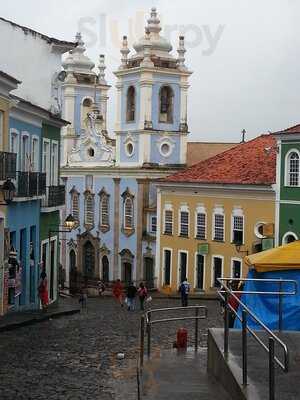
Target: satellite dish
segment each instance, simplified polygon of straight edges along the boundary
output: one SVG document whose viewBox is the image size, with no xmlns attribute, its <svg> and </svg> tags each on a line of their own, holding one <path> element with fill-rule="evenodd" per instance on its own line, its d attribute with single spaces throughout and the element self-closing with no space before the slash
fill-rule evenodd
<svg viewBox="0 0 300 400">
<path fill-rule="evenodd" d="M 67 74 L 66 71 L 62 71 L 58 73 L 57 78 L 59 81 L 64 82 L 65 79 Z"/>
</svg>

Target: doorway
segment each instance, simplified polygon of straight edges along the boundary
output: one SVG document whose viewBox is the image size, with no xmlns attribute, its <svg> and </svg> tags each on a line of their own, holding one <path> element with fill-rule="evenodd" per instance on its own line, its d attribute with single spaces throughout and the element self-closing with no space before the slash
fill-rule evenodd
<svg viewBox="0 0 300 400">
<path fill-rule="evenodd" d="M 197 254 L 197 263 L 196 287 L 197 289 L 202 290 L 204 289 L 204 256 L 200 254 Z"/>
<path fill-rule="evenodd" d="M 95 265 L 95 252 L 94 247 L 90 241 L 88 241 L 84 244 L 83 249 L 83 269 L 84 277 L 87 278 L 92 278 L 94 277 Z"/>
<path fill-rule="evenodd" d="M 75 293 L 76 292 L 77 278 L 76 259 L 76 254 L 74 250 L 72 249 L 69 254 L 69 287 L 71 294 Z"/>
<path fill-rule="evenodd" d="M 154 288 L 154 261 L 152 257 L 145 257 L 144 260 L 145 267 L 144 276 L 145 282 L 147 287 L 150 288 Z"/>
<path fill-rule="evenodd" d="M 106 283 L 110 282 L 109 281 L 109 261 L 107 256 L 103 256 L 102 259 L 102 280 Z"/>
<path fill-rule="evenodd" d="M 180 278 L 180 282 L 183 282 L 187 277 L 187 253 L 185 252 L 180 252 L 179 255 L 179 260 Z"/>
<path fill-rule="evenodd" d="M 124 282 L 126 285 L 132 282 L 132 264 L 128 262 L 124 262 L 123 266 L 124 270 Z"/>
</svg>

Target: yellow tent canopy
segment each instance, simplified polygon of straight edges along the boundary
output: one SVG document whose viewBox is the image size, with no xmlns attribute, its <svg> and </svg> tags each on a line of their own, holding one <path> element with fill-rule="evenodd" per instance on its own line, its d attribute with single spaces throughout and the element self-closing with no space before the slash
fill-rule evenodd
<svg viewBox="0 0 300 400">
<path fill-rule="evenodd" d="M 294 241 L 294 242 L 284 245 L 275 248 L 251 255 L 244 257 L 245 263 L 249 266 L 253 266 L 257 272 L 262 272 L 292 269 L 300 269 L 300 241 Z"/>
</svg>

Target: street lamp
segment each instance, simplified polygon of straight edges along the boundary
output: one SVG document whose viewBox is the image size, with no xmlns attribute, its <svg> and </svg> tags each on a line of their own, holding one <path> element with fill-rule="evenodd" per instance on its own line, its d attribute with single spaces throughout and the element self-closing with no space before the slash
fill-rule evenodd
<svg viewBox="0 0 300 400">
<path fill-rule="evenodd" d="M 70 233 L 76 226 L 77 222 L 75 218 L 74 218 L 72 214 L 69 214 L 66 218 L 64 222 L 63 227 L 67 229 L 62 230 L 58 229 L 59 230 L 55 230 L 49 229 L 48 235 L 49 245 L 49 264 L 51 270 L 52 257 L 51 248 L 51 234 L 54 233 Z"/>
<path fill-rule="evenodd" d="M 7 179 L 3 184 L 1 188 L 1 189 L 3 193 L 3 198 L 5 203 L 1 203 L 1 205 L 6 205 L 10 204 L 13 200 L 15 193 L 16 189 L 14 184 L 13 183 L 10 179 Z"/>
<path fill-rule="evenodd" d="M 64 226 L 70 233 L 75 227 L 77 222 L 74 217 L 70 214 L 69 214 L 65 220 L 64 225 Z"/>
</svg>

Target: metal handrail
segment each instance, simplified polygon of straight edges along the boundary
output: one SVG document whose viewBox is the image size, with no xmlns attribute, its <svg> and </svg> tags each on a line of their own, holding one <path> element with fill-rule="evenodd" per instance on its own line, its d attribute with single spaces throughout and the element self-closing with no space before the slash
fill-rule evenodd
<svg viewBox="0 0 300 400">
<path fill-rule="evenodd" d="M 169 308 L 151 309 L 145 312 L 145 314 L 141 317 L 140 340 L 140 363 L 141 367 L 143 366 L 144 356 L 145 327 L 146 325 L 147 335 L 147 353 L 149 359 L 151 355 L 151 326 L 154 324 L 177 321 L 182 320 L 195 320 L 195 351 L 199 350 L 198 349 L 198 337 L 199 325 L 198 321 L 201 319 L 207 319 L 208 312 L 206 306 L 201 306 L 195 305 L 197 306 L 177 307 Z M 195 310 L 195 315 L 186 317 L 164 318 L 162 319 L 152 320 L 152 314 L 160 312 L 174 311 L 175 310 L 185 310 L 183 311 L 191 310 Z M 204 310 L 204 315 L 199 315 L 199 310 Z"/>
<path fill-rule="evenodd" d="M 289 366 L 289 354 L 287 345 L 264 324 L 241 300 L 236 294 L 265 295 L 279 295 L 279 315 L 282 312 L 282 297 L 286 295 L 296 295 L 298 287 L 297 281 L 293 280 L 271 279 L 254 279 L 222 278 L 218 278 L 221 288 L 218 293 L 222 300 L 225 302 L 224 307 L 225 312 L 224 319 L 224 355 L 228 357 L 229 331 L 229 310 L 231 310 L 234 314 L 242 323 L 242 335 L 243 369 L 243 386 L 247 385 L 247 330 L 252 336 L 262 347 L 269 355 L 269 400 L 275 400 L 275 392 L 274 388 L 275 382 L 275 362 L 284 372 L 288 372 Z M 262 292 L 260 291 L 234 291 L 229 288 L 226 283 L 233 280 L 238 281 L 257 281 L 265 283 L 278 283 L 280 288 L 279 292 L 269 291 Z M 249 315 L 262 329 L 268 333 L 269 337 L 268 347 L 247 324 L 247 315 Z M 242 308 L 242 318 L 238 313 L 228 302 L 230 296 L 232 296 Z M 284 357 L 284 362 L 281 362 L 275 355 L 275 342 L 283 349 Z M 282 285 L 285 283 L 293 283 L 295 290 L 290 292 L 281 291 Z M 279 320 L 283 318 L 280 315 Z"/>
</svg>

